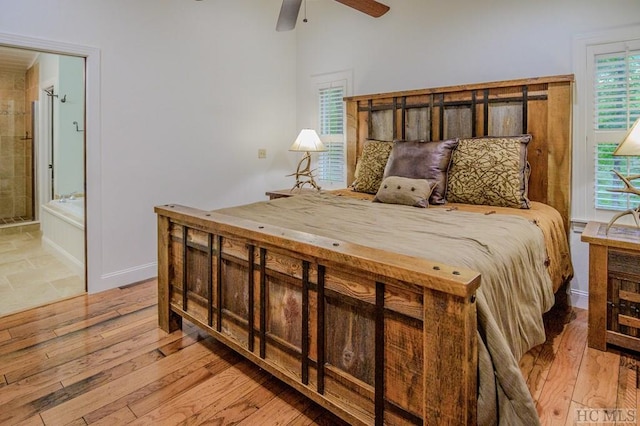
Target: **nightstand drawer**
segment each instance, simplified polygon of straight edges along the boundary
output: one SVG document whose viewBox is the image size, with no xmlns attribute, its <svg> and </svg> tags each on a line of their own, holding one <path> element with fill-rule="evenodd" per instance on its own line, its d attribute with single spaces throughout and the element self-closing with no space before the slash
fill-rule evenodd
<svg viewBox="0 0 640 426">
<path fill-rule="evenodd" d="M 607 329 L 620 334 L 635 338 L 640 338 L 640 280 L 629 280 L 627 277 L 612 273 L 609 277 L 609 288 L 607 300 Z"/>
<path fill-rule="evenodd" d="M 632 275 L 636 275 L 638 280 L 640 281 L 640 253 L 636 252 L 630 252 L 612 249 L 609 249 L 608 254 L 608 268 L 609 272 L 617 272 Z"/>
<path fill-rule="evenodd" d="M 617 334 L 612 334 L 614 338 L 618 336 L 625 338 L 640 339 L 640 253 L 609 248 L 608 253 L 608 279 L 607 310 L 607 330 Z"/>
</svg>

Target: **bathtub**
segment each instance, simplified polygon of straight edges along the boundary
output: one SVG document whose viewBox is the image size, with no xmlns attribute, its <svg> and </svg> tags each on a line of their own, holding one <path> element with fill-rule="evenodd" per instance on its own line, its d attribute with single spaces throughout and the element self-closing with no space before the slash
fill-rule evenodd
<svg viewBox="0 0 640 426">
<path fill-rule="evenodd" d="M 79 276 L 84 276 L 85 266 L 85 229 L 84 198 L 80 197 L 72 200 L 67 199 L 63 201 L 53 200 L 41 206 L 40 217 L 43 244 L 75 271 Z"/>
</svg>

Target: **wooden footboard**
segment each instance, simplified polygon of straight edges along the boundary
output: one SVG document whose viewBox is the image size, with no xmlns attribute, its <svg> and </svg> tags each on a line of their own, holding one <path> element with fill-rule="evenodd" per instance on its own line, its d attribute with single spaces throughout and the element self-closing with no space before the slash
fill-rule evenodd
<svg viewBox="0 0 640 426">
<path fill-rule="evenodd" d="M 180 328 L 183 317 L 206 330 L 214 337 L 316 402 L 353 424 L 475 424 L 477 399 L 477 354 L 475 293 L 481 277 L 475 272 L 397 254 L 177 205 L 166 205 L 155 209 L 158 216 L 159 324 L 167 333 Z"/>
</svg>

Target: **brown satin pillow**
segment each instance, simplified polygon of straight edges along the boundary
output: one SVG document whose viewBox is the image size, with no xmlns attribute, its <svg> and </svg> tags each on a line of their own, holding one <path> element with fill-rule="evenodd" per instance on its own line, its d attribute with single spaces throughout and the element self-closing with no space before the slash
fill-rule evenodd
<svg viewBox="0 0 640 426">
<path fill-rule="evenodd" d="M 416 179 L 430 179 L 436 182 L 429 201 L 432 204 L 442 204 L 446 203 L 447 179 L 447 174 L 450 164 L 452 151 L 457 147 L 458 138 L 439 141 L 426 142 L 422 141 L 395 141 L 384 172 L 384 178 L 391 176 L 398 176 Z"/>
<path fill-rule="evenodd" d="M 423 179 L 414 179 L 395 176 L 391 176 L 384 179 L 373 201 L 382 203 L 408 205 L 411 206 L 425 208 L 429 206 L 429 198 L 435 185 L 435 181 Z"/>
<path fill-rule="evenodd" d="M 527 160 L 527 145 L 531 139 L 531 135 L 521 135 L 509 137 L 497 136 L 460 139 L 458 147 L 453 154 L 448 184 L 448 201 L 452 202 L 520 208 L 529 208 L 528 190 L 529 168 Z"/>
</svg>

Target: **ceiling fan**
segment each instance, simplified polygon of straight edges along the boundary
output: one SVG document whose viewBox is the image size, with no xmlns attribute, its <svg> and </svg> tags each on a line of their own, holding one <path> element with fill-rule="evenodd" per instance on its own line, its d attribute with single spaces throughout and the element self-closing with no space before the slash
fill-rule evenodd
<svg viewBox="0 0 640 426">
<path fill-rule="evenodd" d="M 292 30 L 295 26 L 302 0 L 283 0 L 276 28 L 277 31 L 287 31 Z M 377 18 L 385 14 L 390 8 L 387 6 L 375 0 L 334 0 L 336 1 L 373 17 Z"/>
</svg>

